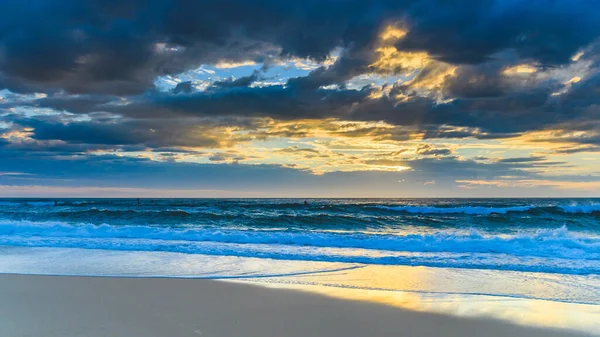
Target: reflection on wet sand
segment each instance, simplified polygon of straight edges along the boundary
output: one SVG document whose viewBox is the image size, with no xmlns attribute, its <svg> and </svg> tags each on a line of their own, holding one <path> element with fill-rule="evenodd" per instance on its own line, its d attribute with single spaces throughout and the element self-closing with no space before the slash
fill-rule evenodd
<svg viewBox="0 0 600 337">
<path fill-rule="evenodd" d="M 203 278 L 227 280 L 241 280 L 267 286 L 293 288 L 341 298 L 376 302 L 417 311 L 425 311 L 464 316 L 475 316 L 497 318 L 527 325 L 573 329 L 600 335 L 600 275 L 570 275 L 488 270 L 373 265 L 285 260 L 161 252 L 117 251 L 84 249 L 0 247 L 0 273 L 40 274 L 45 275 L 86 275 L 128 277 L 152 277 Z"/>
<path fill-rule="evenodd" d="M 375 302 L 417 311 L 432 312 L 471 317 L 487 317 L 506 320 L 519 324 L 534 326 L 573 329 L 588 333 L 600 334 L 600 278 L 593 276 L 571 276 L 536 273 L 528 273 L 399 266 L 365 266 L 361 268 L 336 272 L 284 277 L 246 280 L 242 282 L 258 282 L 266 286 L 297 289 L 345 299 Z M 577 282 L 581 287 L 572 287 L 573 282 Z"/>
</svg>

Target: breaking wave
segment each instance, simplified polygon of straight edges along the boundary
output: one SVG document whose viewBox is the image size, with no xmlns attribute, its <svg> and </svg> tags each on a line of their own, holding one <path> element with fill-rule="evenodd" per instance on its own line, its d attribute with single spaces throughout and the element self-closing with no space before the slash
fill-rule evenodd
<svg viewBox="0 0 600 337">
<path fill-rule="evenodd" d="M 308 231 L 214 230 L 203 228 L 179 228 L 144 226 L 122 226 L 56 223 L 4 222 L 0 224 L 0 244 L 19 246 L 68 247 L 117 250 L 170 251 L 188 253 L 278 258 L 286 259 L 389 264 L 443 266 L 448 267 L 523 270 L 552 272 L 557 268 L 568 273 L 600 273 L 600 237 L 583 237 L 572 234 L 565 227 L 557 229 L 541 229 L 534 232 L 502 236 L 483 235 L 475 230 L 463 235 L 444 233 L 400 235 L 318 232 Z M 532 260 L 536 263 L 515 266 L 515 260 Z"/>
</svg>

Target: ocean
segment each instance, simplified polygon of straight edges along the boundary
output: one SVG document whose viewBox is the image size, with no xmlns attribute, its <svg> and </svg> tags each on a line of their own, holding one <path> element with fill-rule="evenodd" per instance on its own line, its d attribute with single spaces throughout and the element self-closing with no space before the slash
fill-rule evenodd
<svg viewBox="0 0 600 337">
<path fill-rule="evenodd" d="M 421 294 L 478 295 L 531 299 L 600 306 L 600 199 L 307 199 L 267 199 L 140 199 L 101 199 L 0 199 L 0 273 L 167 277 L 187 277 L 247 280 L 277 284 L 327 285 L 332 287 L 412 292 Z"/>
</svg>

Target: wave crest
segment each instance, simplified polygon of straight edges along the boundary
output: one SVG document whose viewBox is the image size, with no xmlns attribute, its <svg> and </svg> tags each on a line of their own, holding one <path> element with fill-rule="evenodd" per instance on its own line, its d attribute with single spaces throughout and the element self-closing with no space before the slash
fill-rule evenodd
<svg viewBox="0 0 600 337">
<path fill-rule="evenodd" d="M 378 208 L 386 210 L 403 212 L 417 214 L 459 214 L 480 215 L 501 214 L 505 214 L 509 212 L 525 212 L 535 207 L 532 206 L 523 206 L 501 207 L 464 206 L 458 207 L 442 207 L 420 206 L 377 206 Z"/>
<path fill-rule="evenodd" d="M 564 227 L 556 229 L 541 229 L 535 232 L 503 236 L 486 236 L 473 229 L 466 235 L 451 234 L 447 233 L 398 235 L 351 233 L 342 233 L 307 231 L 219 230 L 203 228 L 178 228 L 143 226 L 119 226 L 82 224 L 74 225 L 63 223 L 35 223 L 23 221 L 16 223 L 0 223 L 0 235 L 21 237 L 24 241 L 29 237 L 70 238 L 134 239 L 171 240 L 195 242 L 214 242 L 244 244 L 260 244 L 347 248 L 411 252 L 491 253 L 524 256 L 548 256 L 571 259 L 600 259 L 600 238 L 575 236 Z"/>
<path fill-rule="evenodd" d="M 588 214 L 593 213 L 600 212 L 600 204 L 593 204 L 589 205 L 577 205 L 561 206 L 560 208 L 566 213 L 583 213 Z"/>
</svg>

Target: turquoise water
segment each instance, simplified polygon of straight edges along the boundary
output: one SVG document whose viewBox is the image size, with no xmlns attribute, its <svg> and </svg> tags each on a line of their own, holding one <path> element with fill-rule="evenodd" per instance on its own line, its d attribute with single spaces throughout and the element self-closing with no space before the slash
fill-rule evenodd
<svg viewBox="0 0 600 337">
<path fill-rule="evenodd" d="M 569 275 L 600 275 L 600 199 L 372 199 L 330 199 L 308 200 L 272 199 L 142 199 L 139 204 L 135 199 L 67 199 L 56 200 L 30 199 L 0 199 L 0 245 L 22 247 L 80 248 L 123 251 L 170 252 L 209 255 L 376 265 L 399 265 L 553 273 Z"/>
</svg>

